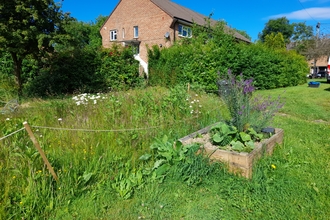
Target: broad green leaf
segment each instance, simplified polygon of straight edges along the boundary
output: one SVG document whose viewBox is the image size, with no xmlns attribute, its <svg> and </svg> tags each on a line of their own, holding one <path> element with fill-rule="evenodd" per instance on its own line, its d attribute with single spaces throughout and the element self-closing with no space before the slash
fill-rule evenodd
<svg viewBox="0 0 330 220">
<path fill-rule="evenodd" d="M 231 142 L 232 148 L 233 150 L 241 152 L 239 151 L 242 151 L 244 148 L 244 144 L 238 141 L 234 142 Z"/>
<path fill-rule="evenodd" d="M 146 161 L 150 159 L 151 155 L 149 154 L 145 154 L 143 155 L 138 159 L 141 160 Z"/>
<path fill-rule="evenodd" d="M 240 137 L 243 142 L 246 142 L 252 140 L 250 135 L 244 132 L 240 132 L 239 135 L 240 133 Z"/>
<path fill-rule="evenodd" d="M 212 140 L 216 143 L 221 143 L 222 139 L 223 141 L 223 137 L 222 135 L 221 137 L 219 133 L 215 133 L 217 134 L 213 135 Z"/>
<path fill-rule="evenodd" d="M 154 164 L 154 165 L 153 169 L 157 169 L 160 165 L 164 163 L 166 161 L 163 159 L 159 160 L 157 160 Z"/>
<path fill-rule="evenodd" d="M 176 141 L 175 146 L 175 150 L 177 151 L 181 151 L 181 150 L 183 146 L 183 145 L 180 141 Z"/>
<path fill-rule="evenodd" d="M 221 132 L 224 134 L 229 134 L 231 131 L 230 127 L 228 127 L 230 126 L 225 123 L 222 123 L 221 128 Z"/>
<path fill-rule="evenodd" d="M 159 152 L 160 155 L 166 158 L 167 161 L 170 161 L 172 158 L 174 154 L 174 151 L 170 152 L 166 151 L 168 152 Z"/>
<path fill-rule="evenodd" d="M 212 126 L 210 130 L 220 130 L 221 128 L 221 124 L 223 123 L 217 123 L 216 125 Z"/>
<path fill-rule="evenodd" d="M 168 164 L 164 164 L 161 166 L 155 171 L 156 175 L 156 176 L 160 176 L 165 174 L 170 168 L 170 165 Z"/>
<path fill-rule="evenodd" d="M 251 149 L 254 149 L 255 147 L 255 145 L 253 141 L 251 140 L 252 141 L 245 142 L 245 145 Z"/>
<path fill-rule="evenodd" d="M 260 134 L 256 134 L 256 136 L 259 140 L 263 139 L 263 134 L 261 132 Z"/>
</svg>

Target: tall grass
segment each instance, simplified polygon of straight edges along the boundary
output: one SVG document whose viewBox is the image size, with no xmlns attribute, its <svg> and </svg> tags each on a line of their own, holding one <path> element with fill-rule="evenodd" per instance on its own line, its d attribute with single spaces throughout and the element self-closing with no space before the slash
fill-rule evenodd
<svg viewBox="0 0 330 220">
<path fill-rule="evenodd" d="M 0 138 L 21 128 L 23 121 L 28 121 L 58 176 L 59 182 L 54 181 L 24 130 L 0 141 L 0 219 L 168 219 L 328 219 L 330 204 L 329 176 L 330 168 L 329 159 L 330 107 L 330 85 L 322 82 L 320 88 L 308 88 L 307 84 L 295 87 L 265 91 L 257 91 L 262 95 L 281 96 L 286 99 L 286 104 L 275 117 L 274 126 L 283 128 L 285 133 L 284 143 L 278 146 L 272 156 L 263 158 L 255 165 L 252 179 L 248 180 L 228 173 L 221 164 L 217 169 L 206 168 L 203 162 L 190 156 L 186 158 L 187 163 L 178 163 L 173 173 L 165 178 L 153 181 L 140 171 L 147 171 L 142 167 L 148 167 L 152 164 L 137 159 L 145 153 L 153 154 L 149 147 L 155 140 L 167 135 L 170 142 L 219 120 L 221 116 L 228 113 L 218 98 L 211 95 L 186 93 L 184 88 L 163 89 L 158 87 L 119 93 L 106 94 L 104 99 L 100 98 L 95 105 L 93 100 L 87 105 L 77 105 L 71 97 L 60 100 L 35 100 L 27 103 L 14 115 L 1 115 Z M 179 174 L 182 171 L 199 178 L 194 185 L 186 181 L 187 176 Z M 198 107 L 202 114 L 195 114 Z M 50 128 L 60 128 L 64 130 L 54 130 Z M 77 128 L 86 130 L 67 130 Z"/>
<path fill-rule="evenodd" d="M 129 197 L 133 194 L 131 186 L 121 185 L 130 173 L 134 173 L 141 165 L 137 159 L 143 154 L 150 151 L 149 147 L 155 139 L 168 134 L 173 140 L 202 127 L 219 120 L 222 104 L 217 98 L 203 94 L 188 93 L 185 88 L 177 87 L 170 90 L 166 90 L 162 88 L 153 88 L 117 93 L 90 95 L 82 95 L 75 98 L 68 97 L 61 100 L 33 101 L 24 104 L 19 111 L 11 115 L 3 115 L 1 121 L 1 137 L 9 134 L 21 128 L 24 121 L 28 121 L 58 176 L 60 181 L 56 183 L 49 174 L 32 143 L 24 131 L 14 135 L 1 141 L 1 158 L 0 163 L 1 181 L 1 218 L 47 218 L 58 215 L 52 213 L 56 210 L 67 210 L 70 214 L 71 203 L 82 197 L 92 194 L 94 199 L 105 196 L 115 198 L 119 195 Z"/>
</svg>

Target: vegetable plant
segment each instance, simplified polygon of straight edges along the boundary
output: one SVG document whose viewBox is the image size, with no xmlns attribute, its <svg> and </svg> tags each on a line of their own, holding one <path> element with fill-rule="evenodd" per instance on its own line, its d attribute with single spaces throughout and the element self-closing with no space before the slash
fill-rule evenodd
<svg viewBox="0 0 330 220">
<path fill-rule="evenodd" d="M 251 127 L 244 131 L 239 131 L 235 126 L 231 125 L 228 124 L 224 122 L 220 122 L 213 126 L 210 131 L 211 136 L 211 140 L 213 144 L 218 145 L 221 149 L 232 150 L 240 152 L 243 151 L 248 152 L 252 151 L 255 147 L 255 142 L 259 142 L 263 137 L 263 134 L 259 133 L 258 133 Z"/>
</svg>

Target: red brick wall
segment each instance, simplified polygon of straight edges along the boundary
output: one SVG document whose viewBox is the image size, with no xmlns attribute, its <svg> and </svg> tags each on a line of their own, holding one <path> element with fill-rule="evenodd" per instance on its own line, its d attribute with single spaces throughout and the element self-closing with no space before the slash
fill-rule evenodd
<svg viewBox="0 0 330 220">
<path fill-rule="evenodd" d="M 163 47 L 167 47 L 171 46 L 174 39 L 174 30 L 170 28 L 173 20 L 172 18 L 149 0 L 122 0 L 115 9 L 100 31 L 102 38 L 102 44 L 105 48 L 110 47 L 113 41 L 110 41 L 110 30 L 117 29 L 117 42 L 120 42 L 124 40 L 133 40 L 133 27 L 138 25 L 139 32 L 139 36 L 137 40 L 141 41 L 140 48 L 140 57 L 147 62 L 147 44 L 150 48 L 153 45 L 162 45 Z M 170 32 L 170 40 L 166 40 L 164 36 L 166 32 Z M 125 31 L 125 38 L 123 38 L 123 28 Z"/>
</svg>

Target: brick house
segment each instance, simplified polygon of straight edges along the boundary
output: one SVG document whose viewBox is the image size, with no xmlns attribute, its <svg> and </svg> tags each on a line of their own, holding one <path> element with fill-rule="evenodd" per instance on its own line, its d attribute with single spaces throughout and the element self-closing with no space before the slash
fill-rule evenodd
<svg viewBox="0 0 330 220">
<path fill-rule="evenodd" d="M 191 26 L 194 22 L 200 25 L 204 25 L 207 17 L 175 3 L 170 0 L 120 0 L 106 21 L 100 29 L 100 33 L 102 37 L 102 43 L 103 47 L 108 48 L 114 43 L 119 43 L 124 46 L 131 45 L 136 51 L 135 59 L 139 60 L 142 67 L 140 71 L 144 70 L 147 75 L 148 73 L 147 60 L 147 46 L 158 45 L 161 47 L 169 47 L 178 39 L 192 36 Z M 238 40 L 250 43 L 250 40 L 235 31 L 233 34 Z"/>
</svg>

